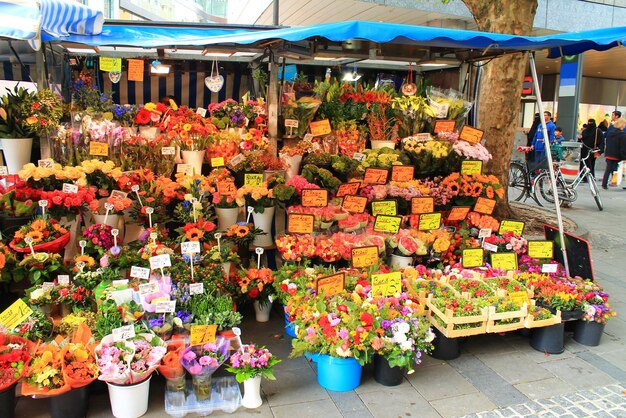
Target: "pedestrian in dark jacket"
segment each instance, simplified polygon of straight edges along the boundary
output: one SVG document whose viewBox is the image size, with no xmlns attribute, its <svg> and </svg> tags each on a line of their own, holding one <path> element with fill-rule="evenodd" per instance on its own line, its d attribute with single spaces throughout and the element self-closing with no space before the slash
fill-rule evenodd
<svg viewBox="0 0 626 418">
<path fill-rule="evenodd" d="M 604 150 L 604 136 L 601 130 L 596 125 L 595 119 L 589 119 L 587 125 L 580 135 L 579 140 L 583 145 L 581 148 L 581 155 L 580 170 L 582 170 L 585 163 L 590 170 L 592 176 L 595 178 L 595 162 L 596 158 L 591 150 L 599 149 L 600 155 Z M 585 162 L 582 160 L 589 155 Z"/>
<path fill-rule="evenodd" d="M 602 182 L 603 189 L 608 189 L 608 184 L 611 178 L 613 172 L 617 170 L 620 161 L 626 160 L 626 133 L 624 129 L 626 126 L 626 119 L 621 118 L 613 123 L 613 129 L 608 134 L 606 141 L 605 149 L 606 167 Z"/>
<path fill-rule="evenodd" d="M 541 124 L 540 115 L 539 113 L 535 113 L 534 118 L 532 124 L 527 133 L 527 145 L 525 146 L 529 147 L 532 145 L 533 139 L 539 125 Z M 534 152 L 527 152 L 526 155 L 526 160 L 532 160 L 534 156 Z"/>
</svg>

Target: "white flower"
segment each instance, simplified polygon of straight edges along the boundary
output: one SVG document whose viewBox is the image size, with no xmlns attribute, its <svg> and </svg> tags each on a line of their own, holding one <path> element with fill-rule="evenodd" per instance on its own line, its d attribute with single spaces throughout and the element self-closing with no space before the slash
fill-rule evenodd
<svg viewBox="0 0 626 418">
<path fill-rule="evenodd" d="M 408 340 L 400 343 L 400 347 L 403 351 L 407 351 L 411 349 L 413 344 L 412 345 L 412 341 Z"/>
<path fill-rule="evenodd" d="M 407 341 L 407 337 L 406 334 L 397 332 L 393 334 L 393 340 L 401 345 Z"/>
<path fill-rule="evenodd" d="M 435 335 L 431 328 L 428 328 L 425 334 L 425 336 L 424 341 L 428 343 L 432 342 L 434 340 L 435 336 Z"/>
<path fill-rule="evenodd" d="M 408 323 L 404 322 L 397 324 L 398 325 L 397 330 L 400 333 L 406 334 L 407 333 L 410 331 L 410 327 Z"/>
<path fill-rule="evenodd" d="M 33 291 L 32 291 L 30 295 L 30 299 L 34 301 L 38 300 L 43 297 L 45 292 L 44 291 L 42 288 L 38 288 Z"/>
</svg>

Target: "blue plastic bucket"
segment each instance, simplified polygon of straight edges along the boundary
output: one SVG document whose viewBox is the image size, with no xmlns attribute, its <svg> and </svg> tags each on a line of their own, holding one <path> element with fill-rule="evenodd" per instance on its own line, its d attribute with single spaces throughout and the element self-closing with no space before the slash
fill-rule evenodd
<svg viewBox="0 0 626 418">
<path fill-rule="evenodd" d="M 341 392 L 353 390 L 359 386 L 361 377 L 362 367 L 354 358 L 339 358 L 321 354 L 317 357 L 318 383 L 326 389 L 338 392 Z"/>
<path fill-rule="evenodd" d="M 285 331 L 287 335 L 293 338 L 296 338 L 296 333 L 295 324 L 294 324 L 288 319 L 288 315 L 289 314 L 285 313 Z"/>
</svg>

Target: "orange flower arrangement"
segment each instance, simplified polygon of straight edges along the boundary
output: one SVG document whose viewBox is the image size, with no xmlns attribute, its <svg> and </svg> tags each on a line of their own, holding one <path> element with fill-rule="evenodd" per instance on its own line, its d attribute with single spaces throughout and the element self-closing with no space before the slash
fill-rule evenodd
<svg viewBox="0 0 626 418">
<path fill-rule="evenodd" d="M 263 268 L 259 269 L 255 268 L 248 268 L 250 269 L 241 271 L 237 280 L 237 292 L 245 299 L 256 301 L 263 303 L 268 300 L 269 296 L 273 293 L 273 287 L 270 285 L 273 283 L 274 279 L 272 272 L 269 268 Z"/>
</svg>

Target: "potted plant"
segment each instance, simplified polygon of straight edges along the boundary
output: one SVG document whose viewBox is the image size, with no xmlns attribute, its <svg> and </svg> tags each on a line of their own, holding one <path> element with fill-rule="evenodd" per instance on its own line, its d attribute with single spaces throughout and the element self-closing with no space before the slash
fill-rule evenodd
<svg viewBox="0 0 626 418">
<path fill-rule="evenodd" d="M 215 342 L 194 346 L 190 346 L 184 349 L 181 354 L 181 363 L 186 370 L 191 374 L 193 387 L 196 400 L 201 402 L 210 400 L 212 391 L 211 382 L 212 375 L 219 366 L 226 361 L 228 353 L 229 340 L 219 336 L 217 336 Z"/>
<path fill-rule="evenodd" d="M 275 202 L 272 188 L 268 188 L 268 183 L 264 182 L 257 186 L 245 185 L 237 190 L 236 196 L 236 200 L 240 205 L 248 207 L 248 211 L 252 213 L 253 220 L 255 227 L 260 229 L 265 233 L 262 235 L 258 235 L 252 243 L 256 246 L 267 247 L 273 245 L 273 239 L 271 231 L 271 227 L 274 219 L 275 206 Z"/>
<path fill-rule="evenodd" d="M 612 317 L 616 316 L 616 312 L 611 308 L 608 302 L 608 295 L 598 286 L 590 281 L 586 281 L 584 286 L 587 287 L 585 294 L 585 300 L 582 306 L 583 314 L 582 318 L 576 322 L 573 336 L 574 340 L 584 345 L 593 346 L 598 346 L 606 324 Z"/>
<path fill-rule="evenodd" d="M 268 322 L 273 300 L 273 289 L 272 284 L 274 280 L 272 272 L 269 268 L 251 268 L 244 270 L 240 270 L 237 282 L 238 287 L 237 292 L 243 300 L 252 301 L 254 306 L 256 319 L 257 322 Z"/>
<path fill-rule="evenodd" d="M 258 347 L 253 344 L 248 344 L 240 347 L 229 359 L 230 367 L 226 368 L 229 372 L 234 373 L 237 381 L 244 384 L 244 396 L 241 402 L 242 406 L 251 409 L 257 408 L 262 405 L 262 400 L 260 394 L 261 379 L 275 380 L 273 367 L 281 361 L 271 354 L 271 352 L 264 347 Z"/>
</svg>

